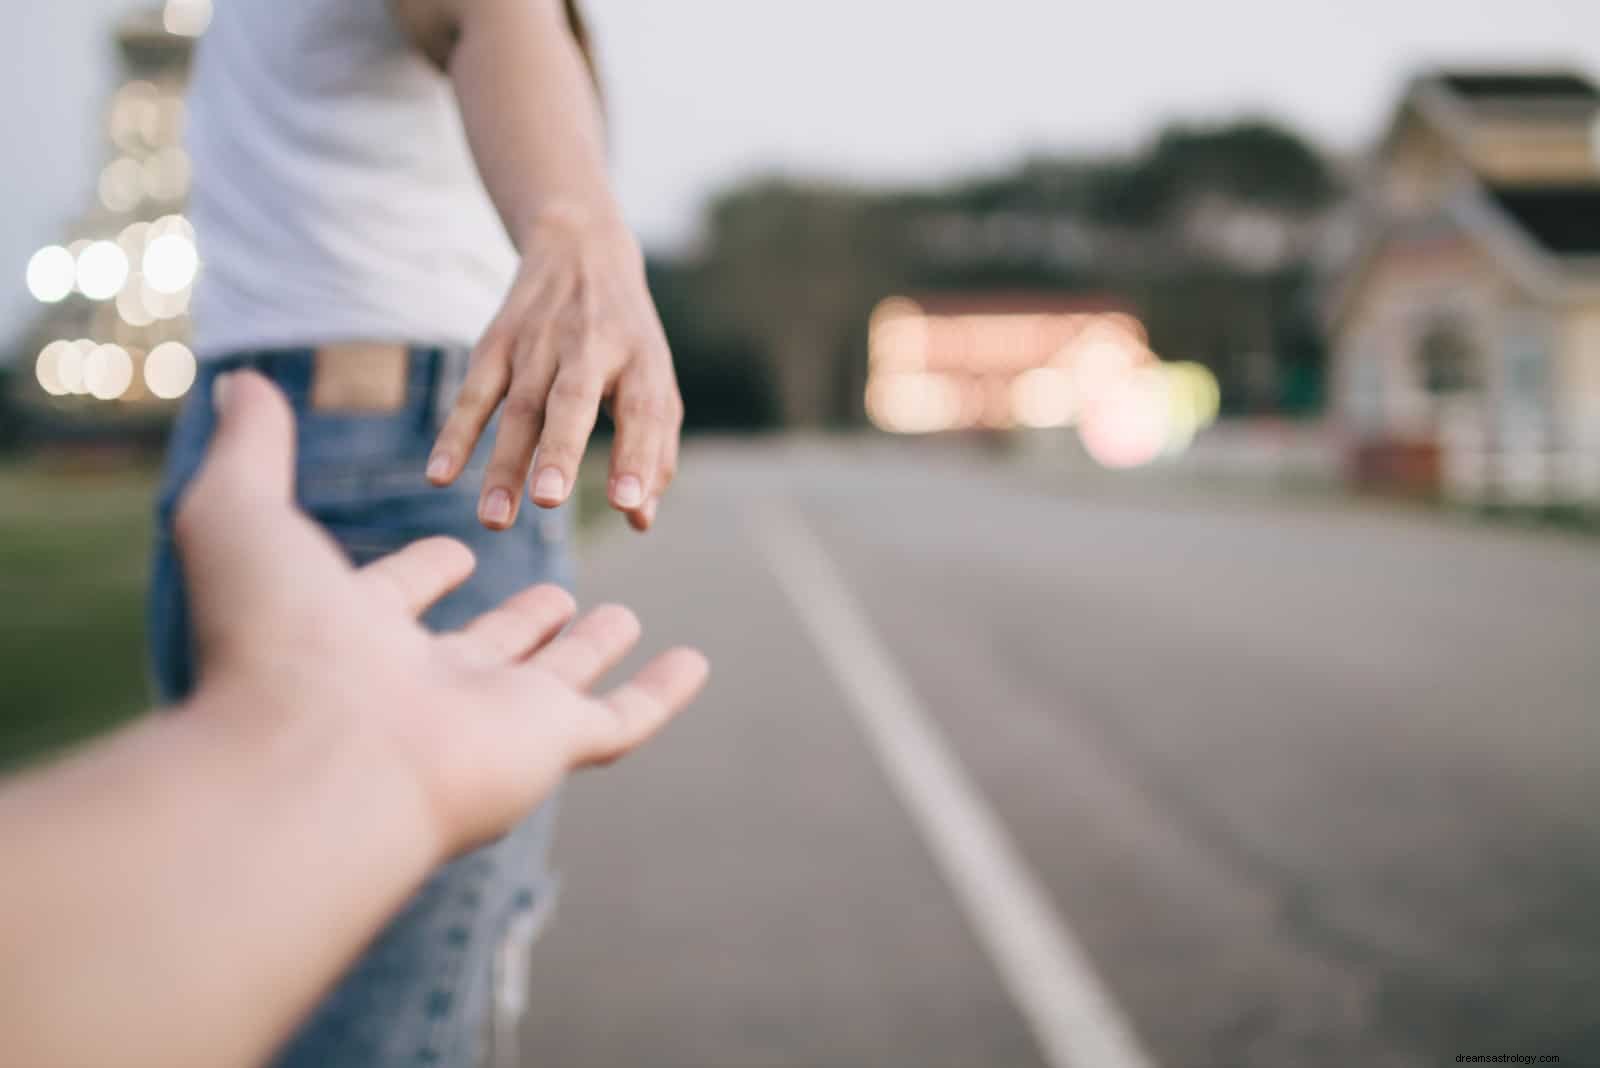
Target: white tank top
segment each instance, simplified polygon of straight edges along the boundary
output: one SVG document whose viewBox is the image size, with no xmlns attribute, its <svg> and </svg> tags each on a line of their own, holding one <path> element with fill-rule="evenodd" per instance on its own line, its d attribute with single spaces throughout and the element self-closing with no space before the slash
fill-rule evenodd
<svg viewBox="0 0 1600 1068">
<path fill-rule="evenodd" d="M 216 4 L 214 18 L 198 49 L 189 99 L 188 140 L 195 174 L 191 207 L 202 263 L 193 303 L 194 347 L 202 357 L 249 349 L 308 346 L 359 340 L 470 345 L 488 324 L 515 273 L 516 257 L 475 170 L 449 81 L 413 49 L 390 13 L 388 0 L 228 0 Z"/>
</svg>

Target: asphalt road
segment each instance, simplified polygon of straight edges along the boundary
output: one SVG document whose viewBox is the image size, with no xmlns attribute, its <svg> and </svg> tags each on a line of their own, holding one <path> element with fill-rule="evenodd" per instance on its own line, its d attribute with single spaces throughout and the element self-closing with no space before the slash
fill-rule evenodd
<svg viewBox="0 0 1600 1068">
<path fill-rule="evenodd" d="M 1562 1064 L 1600 1064 L 1600 543 L 1363 508 L 1153 493 L 1080 493 L 944 452 L 815 445 L 699 448 L 651 537 L 603 534 L 585 557 L 584 600 L 623 599 L 641 611 L 649 642 L 694 641 L 710 653 L 715 677 L 704 699 L 649 751 L 569 789 L 558 851 L 564 884 L 555 922 L 535 950 L 523 1056 L 538 1066 L 1061 1066 L 1447 1065 L 1460 1054 L 1560 1055 Z M 894 716 L 933 735 L 949 761 L 898 760 Z M 1072 1036 L 1109 1030 L 1105 1054 L 1085 1054 Z M 981 849 L 986 825 L 1010 852 Z M 1042 892 L 1030 913 L 1015 886 Z"/>
</svg>

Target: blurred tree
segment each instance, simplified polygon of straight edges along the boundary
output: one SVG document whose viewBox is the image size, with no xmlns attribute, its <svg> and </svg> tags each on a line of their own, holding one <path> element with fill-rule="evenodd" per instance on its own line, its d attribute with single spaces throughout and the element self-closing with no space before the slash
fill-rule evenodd
<svg viewBox="0 0 1600 1068">
<path fill-rule="evenodd" d="M 759 409 L 757 397 L 770 387 L 785 423 L 813 425 L 860 418 L 867 317 L 879 299 L 897 292 L 1027 290 L 1108 292 L 1133 301 L 1145 314 L 1156 350 L 1166 357 L 1198 359 L 1219 374 L 1230 409 L 1252 411 L 1313 404 L 1320 394 L 1321 342 L 1305 300 L 1306 262 L 1325 213 L 1341 192 L 1335 175 L 1313 148 L 1288 129 L 1253 120 L 1211 128 L 1171 127 L 1136 157 L 1111 159 L 1035 157 L 1012 170 L 928 188 L 868 191 L 834 183 L 767 177 L 740 184 L 717 196 L 706 213 L 703 241 L 695 257 L 656 266 L 657 293 L 685 378 L 694 377 L 713 421 L 724 425 L 733 396 Z M 717 385 L 730 375 L 745 375 L 743 384 Z"/>
<path fill-rule="evenodd" d="M 649 283 L 673 353 L 685 409 L 685 431 L 691 433 L 709 431 L 754 431 L 774 428 L 779 422 L 778 402 L 769 365 L 761 358 L 759 347 L 742 337 L 723 329 L 709 316 L 702 268 L 692 263 L 654 259 L 648 265 Z"/>
<path fill-rule="evenodd" d="M 1263 120 L 1250 120 L 1212 128 L 1173 126 L 1164 131 L 1149 150 L 1127 162 L 1108 166 L 1099 173 L 1091 211 L 1105 220 L 1148 227 L 1168 221 L 1188 203 L 1203 196 L 1218 196 L 1241 204 L 1296 215 L 1308 215 L 1328 207 L 1339 193 L 1338 180 L 1317 151 L 1292 131 Z"/>
<path fill-rule="evenodd" d="M 17 402 L 16 393 L 18 376 L 15 363 L 0 363 L 0 452 L 16 447 L 21 440 L 23 415 Z"/>
<path fill-rule="evenodd" d="M 845 327 L 885 291 L 885 241 L 869 209 L 871 197 L 843 186 L 767 178 L 734 189 L 715 199 L 708 213 L 705 253 L 699 264 L 701 288 L 708 299 L 703 309 L 721 334 L 750 339 L 766 355 L 785 423 L 814 426 L 834 420 L 833 386 L 838 369 L 836 354 Z"/>
</svg>

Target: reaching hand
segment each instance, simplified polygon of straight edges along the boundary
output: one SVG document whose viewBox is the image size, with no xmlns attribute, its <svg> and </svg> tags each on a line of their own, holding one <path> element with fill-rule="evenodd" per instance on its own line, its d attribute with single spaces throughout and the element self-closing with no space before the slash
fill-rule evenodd
<svg viewBox="0 0 1600 1068">
<path fill-rule="evenodd" d="M 606 403 L 617 427 L 607 491 L 610 502 L 639 530 L 648 530 L 676 468 L 683 409 L 668 346 L 646 284 L 641 252 L 621 224 L 550 210 L 521 244 L 528 250 L 518 276 L 500 312 L 476 348 L 461 393 L 435 445 L 426 474 L 437 485 L 449 484 L 460 474 L 496 408 L 505 403 L 479 506 L 479 519 L 490 528 L 507 528 L 515 520 L 524 484 L 534 503 L 552 508 L 569 498 L 601 403 Z"/>
<path fill-rule="evenodd" d="M 665 653 L 603 698 L 585 692 L 636 643 L 640 626 L 628 610 L 611 605 L 594 610 L 558 637 L 575 610 L 569 594 L 549 585 L 525 590 L 455 634 L 431 635 L 415 618 L 469 575 L 474 563 L 468 548 L 449 539 L 427 539 L 358 571 L 349 566 L 329 539 L 292 504 L 292 416 L 280 393 L 259 375 L 237 372 L 219 387 L 219 427 L 208 460 L 179 509 L 175 525 L 189 584 L 201 659 L 201 691 L 220 715 L 247 718 L 246 731 L 301 731 L 363 748 L 374 774 L 397 775 L 412 788 L 445 856 L 502 833 L 548 794 L 569 769 L 616 760 L 648 738 L 696 694 L 708 673 L 703 656 L 686 648 Z"/>
</svg>

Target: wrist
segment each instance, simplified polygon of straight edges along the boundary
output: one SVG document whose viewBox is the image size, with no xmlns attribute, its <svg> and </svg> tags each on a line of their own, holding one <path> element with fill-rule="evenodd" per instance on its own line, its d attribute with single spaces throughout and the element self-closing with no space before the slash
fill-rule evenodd
<svg viewBox="0 0 1600 1068">
<path fill-rule="evenodd" d="M 370 852 L 374 862 L 404 878 L 419 881 L 447 856 L 447 845 L 434 810 L 412 767 L 402 760 L 395 745 L 343 702 L 286 693 L 282 686 L 253 685 L 246 679 L 230 677 L 208 682 L 174 713 L 175 728 L 185 731 L 207 765 L 224 778 L 247 783 L 275 808 L 302 813 L 305 819 L 349 837 L 352 851 Z"/>
<path fill-rule="evenodd" d="M 542 203 L 514 237 L 517 249 L 525 255 L 553 244 L 602 244 L 614 250 L 620 248 L 642 257 L 637 241 L 624 220 L 616 204 L 608 198 L 552 198 Z"/>
</svg>

